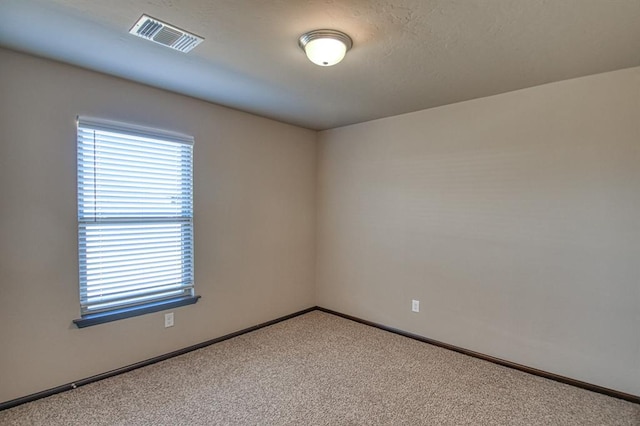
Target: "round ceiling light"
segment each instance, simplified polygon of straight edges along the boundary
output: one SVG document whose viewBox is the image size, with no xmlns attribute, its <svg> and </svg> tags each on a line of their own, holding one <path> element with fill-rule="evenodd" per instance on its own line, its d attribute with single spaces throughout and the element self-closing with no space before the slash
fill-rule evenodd
<svg viewBox="0 0 640 426">
<path fill-rule="evenodd" d="M 299 37 L 298 44 L 305 52 L 310 61 L 321 66 L 331 66 L 340 62 L 344 57 L 346 53 L 352 46 L 352 40 L 347 34 L 334 30 L 323 29 L 308 32 Z"/>
</svg>

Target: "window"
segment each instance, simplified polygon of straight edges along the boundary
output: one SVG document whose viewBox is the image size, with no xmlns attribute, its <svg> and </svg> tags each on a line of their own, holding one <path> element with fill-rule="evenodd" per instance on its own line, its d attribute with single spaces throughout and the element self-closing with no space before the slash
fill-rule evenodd
<svg viewBox="0 0 640 426">
<path fill-rule="evenodd" d="M 193 161 L 193 137 L 119 123 L 79 117 L 77 133 L 79 270 L 81 319 L 73 320 L 79 328 L 197 302 L 198 296 L 194 296 L 192 167 Z"/>
</svg>

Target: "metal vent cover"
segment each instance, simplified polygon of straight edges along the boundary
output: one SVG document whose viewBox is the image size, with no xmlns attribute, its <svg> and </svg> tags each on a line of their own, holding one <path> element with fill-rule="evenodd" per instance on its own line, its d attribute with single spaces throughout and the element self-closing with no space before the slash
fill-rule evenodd
<svg viewBox="0 0 640 426">
<path fill-rule="evenodd" d="M 154 42 L 179 51 L 184 53 L 188 52 L 194 48 L 204 40 L 203 38 L 185 31 L 169 24 L 149 16 L 143 14 L 130 30 L 129 33 Z"/>
</svg>

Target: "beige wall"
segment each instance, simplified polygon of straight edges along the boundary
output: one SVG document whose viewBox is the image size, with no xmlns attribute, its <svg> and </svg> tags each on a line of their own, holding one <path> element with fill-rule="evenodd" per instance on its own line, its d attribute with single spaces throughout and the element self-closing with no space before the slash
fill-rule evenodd
<svg viewBox="0 0 640 426">
<path fill-rule="evenodd" d="M 640 68 L 587 77 L 323 132 L 316 157 L 316 133 L 89 71 L 0 49 L 0 401 L 9 400 L 156 356 L 318 304 L 322 306 L 505 359 L 634 394 L 640 394 L 640 154 Z M 195 135 L 196 288 L 202 299 L 196 305 L 175 309 L 176 327 L 163 329 L 162 312 L 79 330 L 70 321 L 78 317 L 75 140 L 75 116 L 81 114 L 153 126 Z M 421 300 L 421 313 L 410 313 L 410 300 Z"/>
<path fill-rule="evenodd" d="M 0 49 L 0 401 L 5 401 L 140 361 L 313 306 L 315 238 L 316 133 L 163 91 L 65 65 Z M 77 330 L 71 321 L 79 316 L 77 257 L 75 116 L 79 114 L 136 123 L 195 135 L 195 239 L 196 290 L 203 298 L 195 305 L 175 309 L 175 328 L 164 329 L 162 312 Z"/>
<path fill-rule="evenodd" d="M 326 307 L 497 357 L 640 396 L 640 67 L 572 80 L 322 132 L 319 139 L 317 304 Z M 421 313 L 410 313 L 411 298 L 421 300 Z"/>
</svg>

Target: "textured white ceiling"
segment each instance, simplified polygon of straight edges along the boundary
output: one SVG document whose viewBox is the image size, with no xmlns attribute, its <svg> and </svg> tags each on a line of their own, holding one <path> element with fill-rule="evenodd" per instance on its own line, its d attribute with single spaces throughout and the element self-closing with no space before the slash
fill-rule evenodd
<svg viewBox="0 0 640 426">
<path fill-rule="evenodd" d="M 313 129 L 325 129 L 500 93 L 559 80 L 640 65 L 640 0 L 231 0 L 0 0 L 0 45 L 92 69 Z M 325 68 L 312 65 L 297 46 L 298 35 L 318 27 L 342 30 L 352 37 L 355 45 L 341 64 Z M 205 41 L 189 54 L 179 53 L 128 34 L 128 30 L 143 12 L 204 37 Z"/>
</svg>

